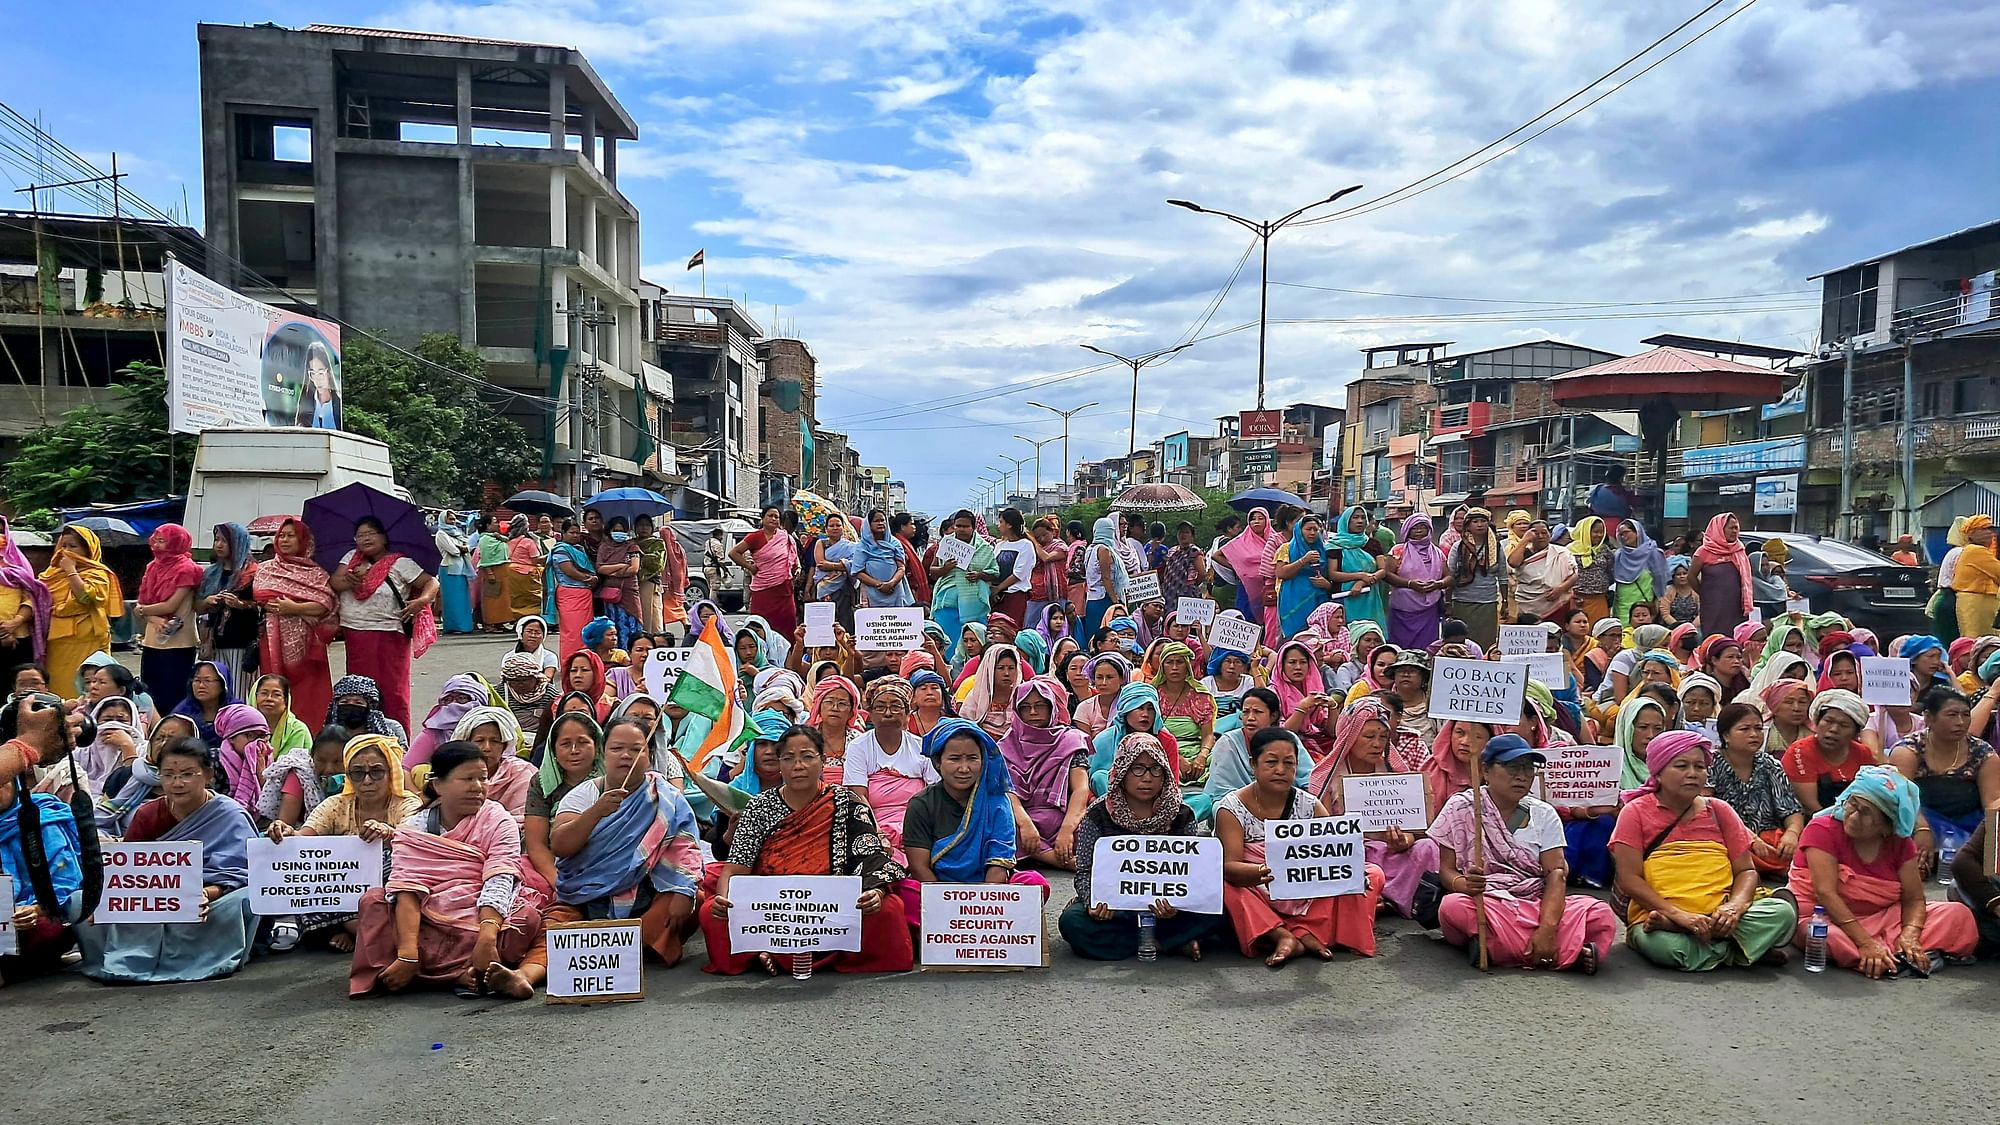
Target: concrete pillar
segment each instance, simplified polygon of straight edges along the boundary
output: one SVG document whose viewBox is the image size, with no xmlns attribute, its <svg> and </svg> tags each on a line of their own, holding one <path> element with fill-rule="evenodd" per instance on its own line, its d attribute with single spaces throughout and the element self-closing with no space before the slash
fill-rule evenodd
<svg viewBox="0 0 2000 1125">
<path fill-rule="evenodd" d="M 559 166 L 550 169 L 550 219 L 549 246 L 556 248 L 566 248 L 567 226 L 567 196 L 565 171 Z"/>
<path fill-rule="evenodd" d="M 597 213 L 595 203 L 586 198 L 583 204 L 583 212 L 581 225 L 582 237 L 582 245 L 576 248 L 581 252 L 584 258 L 601 264 L 598 254 L 597 224 Z"/>
<path fill-rule="evenodd" d="M 617 182 L 617 137 L 608 136 L 603 139 L 603 149 L 601 159 L 601 171 L 609 183 L 615 186 Z"/>
<path fill-rule="evenodd" d="M 457 125 L 457 144 L 468 147 L 472 142 L 472 82 L 470 62 L 461 61 L 457 64 L 455 104 Z"/>
<path fill-rule="evenodd" d="M 560 70 L 550 70 L 549 75 L 550 148 L 556 150 L 566 150 L 567 119 L 566 79 Z"/>
<path fill-rule="evenodd" d="M 594 165 L 597 161 L 597 128 L 593 110 L 586 105 L 581 111 L 581 123 L 580 130 L 581 148 L 585 161 Z"/>
</svg>

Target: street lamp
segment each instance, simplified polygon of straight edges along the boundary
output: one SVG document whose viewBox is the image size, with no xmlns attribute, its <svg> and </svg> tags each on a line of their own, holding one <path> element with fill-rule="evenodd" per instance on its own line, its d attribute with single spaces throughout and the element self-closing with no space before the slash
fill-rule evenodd
<svg viewBox="0 0 2000 1125">
<path fill-rule="evenodd" d="M 1326 198 L 1312 202 L 1276 220 L 1255 221 L 1230 213 L 1203 207 L 1188 200 L 1169 199 L 1168 204 L 1200 213 L 1215 215 L 1233 222 L 1257 235 L 1262 243 L 1262 274 L 1260 284 L 1259 346 L 1256 408 L 1261 411 L 1265 404 L 1265 346 L 1267 326 L 1269 241 L 1272 235 L 1310 210 L 1335 201 L 1360 189 L 1362 185 L 1356 184 L 1338 191 Z"/>
<path fill-rule="evenodd" d="M 1131 403 L 1130 428 L 1128 434 L 1128 463 L 1136 450 L 1136 409 L 1138 394 L 1140 369 L 1191 346 L 1193 340 L 1170 348 L 1135 357 L 1125 357 L 1088 344 L 1080 344 L 1084 349 L 1107 357 L 1130 366 L 1132 370 L 1133 384 Z"/>
<path fill-rule="evenodd" d="M 1063 471 L 1064 486 L 1066 491 L 1072 479 L 1074 464 L 1070 459 L 1069 436 L 1069 425 L 1071 417 L 1100 403 L 1094 401 L 1066 411 L 1031 400 L 1028 404 L 1061 416 L 1063 423 L 1064 462 Z"/>
<path fill-rule="evenodd" d="M 1031 445 L 1036 450 L 1034 459 L 1037 466 L 1035 498 L 1038 505 L 1042 487 L 1042 462 L 1041 451 L 1043 446 L 1053 442 L 1058 439 L 1052 437 L 1047 439 L 1035 439 L 1017 434 L 1014 437 Z"/>
<path fill-rule="evenodd" d="M 1013 463 L 1015 476 L 1014 491 L 1018 495 L 1022 490 L 1021 468 L 1031 459 L 1027 457 L 1015 458 L 1002 453 L 1001 458 Z"/>
</svg>

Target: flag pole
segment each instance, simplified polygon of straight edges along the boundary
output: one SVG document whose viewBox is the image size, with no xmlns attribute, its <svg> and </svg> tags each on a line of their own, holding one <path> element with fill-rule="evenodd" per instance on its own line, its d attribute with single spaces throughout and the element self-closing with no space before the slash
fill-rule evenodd
<svg viewBox="0 0 2000 1125">
<path fill-rule="evenodd" d="M 702 295 L 705 299 L 706 293 L 706 266 L 705 255 L 700 267 L 701 271 L 701 279 Z"/>
</svg>

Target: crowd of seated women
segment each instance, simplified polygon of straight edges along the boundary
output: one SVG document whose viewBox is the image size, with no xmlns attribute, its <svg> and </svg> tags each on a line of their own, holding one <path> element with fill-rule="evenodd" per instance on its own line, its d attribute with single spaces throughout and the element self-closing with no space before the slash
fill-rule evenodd
<svg viewBox="0 0 2000 1125">
<path fill-rule="evenodd" d="M 1378 914 L 1411 917 L 1480 964 L 1596 973 L 1620 942 L 1645 962 L 1684 971 L 1785 963 L 1807 940 L 1815 906 L 1825 912 L 1831 963 L 1877 978 L 2000 954 L 2000 880 L 1984 861 L 2000 799 L 2000 757 L 1992 750 L 2000 645 L 1909 636 L 1885 645 L 1837 620 L 1804 617 L 1707 636 L 1587 618 L 1546 628 L 1550 650 L 1565 654 L 1566 683 L 1533 683 L 1515 721 L 1435 721 L 1428 705 L 1433 658 L 1482 654 L 1448 618 L 1434 647 L 1389 645 L 1380 626 L 1321 611 L 1274 648 L 1212 652 L 1170 618 L 1113 608 L 1091 645 L 994 621 L 898 657 L 858 653 L 843 628 L 835 647 L 815 650 L 750 625 L 730 635 L 746 739 L 706 755 L 710 722 L 645 689 L 626 650 L 545 660 L 534 628 L 492 673 L 456 673 L 411 730 L 386 714 L 378 685 L 357 675 L 335 681 L 324 715 L 296 715 L 288 681 L 269 674 L 237 690 L 227 667 L 199 660 L 163 715 L 141 683 L 109 656 L 82 661 L 75 685 L 51 685 L 34 665 L 17 669 L 0 723 L 0 866 L 13 881 L 19 953 L 0 959 L 0 982 L 70 969 L 109 983 L 192 981 L 230 975 L 254 957 L 322 947 L 350 957 L 349 992 L 358 997 L 427 988 L 522 999 L 546 976 L 543 927 L 587 920 L 636 919 L 647 956 L 671 967 L 699 933 L 707 973 L 777 972 L 772 956 L 730 949 L 731 882 L 738 876 L 852 875 L 860 880 L 861 949 L 817 958 L 839 973 L 911 969 L 925 883 L 1003 883 L 1063 893 L 1051 933 L 1083 959 L 1130 959 L 1144 943 L 1139 912 L 1110 908 L 1092 886 L 1098 840 L 1131 835 L 1213 835 L 1222 845 L 1223 912 L 1197 915 L 1162 899 L 1146 912 L 1159 951 L 1198 960 L 1225 947 L 1270 965 L 1376 954 Z M 1428 826 L 1367 832 L 1361 890 L 1314 899 L 1274 898 L 1267 844 L 1273 822 L 1343 814 L 1347 779 L 1391 772 L 1422 777 Z M 352 912 L 265 918 L 249 910 L 247 844 L 257 837 L 356 836 L 382 848 L 385 878 Z M 200 840 L 204 909 L 197 923 L 96 924 L 97 842 Z M 1538 777 L 1557 747 L 1580 742 L 1616 747 L 1621 792 L 1597 805 L 1556 808 Z M 1860 696 L 1859 661 L 1880 651 L 1910 662 L 1910 699 L 1871 705 Z M 626 638 L 640 655 L 658 638 Z"/>
</svg>

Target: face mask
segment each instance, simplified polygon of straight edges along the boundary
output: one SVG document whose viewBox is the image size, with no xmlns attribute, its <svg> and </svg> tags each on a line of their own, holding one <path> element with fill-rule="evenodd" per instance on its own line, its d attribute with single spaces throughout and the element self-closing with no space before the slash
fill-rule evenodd
<svg viewBox="0 0 2000 1125">
<path fill-rule="evenodd" d="M 360 729 L 364 727 L 371 712 L 368 707 L 338 706 L 336 710 L 336 718 L 341 725 L 352 730 Z"/>
<path fill-rule="evenodd" d="M 619 531 L 614 531 L 609 533 L 612 541 L 621 543 L 629 540 L 630 536 L 627 532 Z"/>
<path fill-rule="evenodd" d="M 325 797 L 332 797 L 341 793 L 344 789 L 344 773 L 329 776 L 321 780 Z"/>
</svg>

